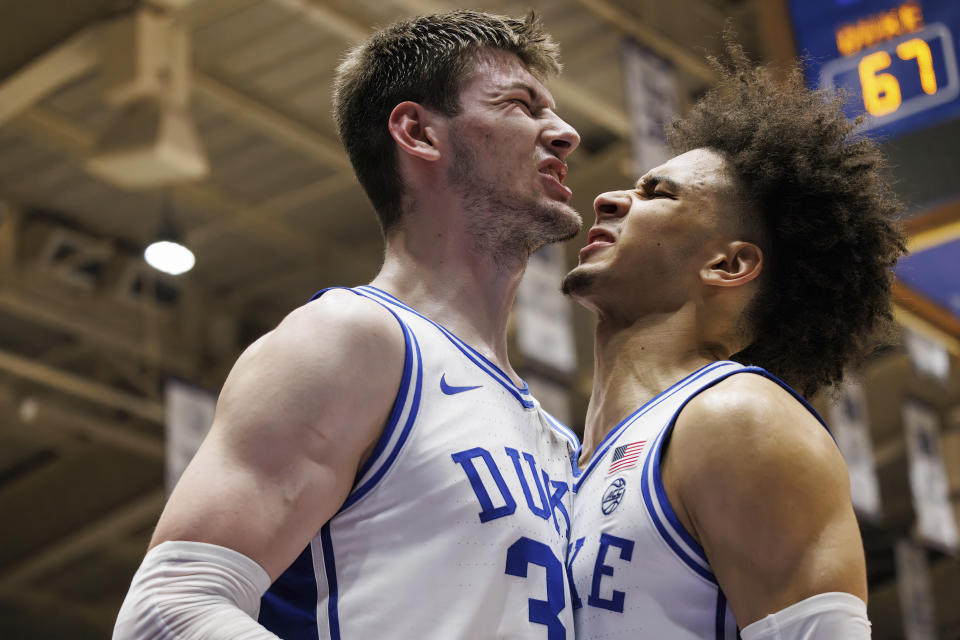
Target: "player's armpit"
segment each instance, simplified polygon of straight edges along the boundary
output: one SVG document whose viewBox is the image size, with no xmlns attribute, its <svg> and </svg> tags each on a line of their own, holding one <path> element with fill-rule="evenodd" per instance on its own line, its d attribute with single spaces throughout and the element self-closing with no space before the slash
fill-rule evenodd
<svg viewBox="0 0 960 640">
<path fill-rule="evenodd" d="M 169 540 L 188 540 L 215 544 L 238 551 L 261 565 L 274 580 L 284 571 L 346 499 L 362 461 L 373 450 L 391 410 L 402 375 L 404 359 L 404 335 L 396 319 L 378 304 L 349 292 L 335 290 L 290 314 L 277 328 L 256 342 L 239 358 L 222 389 L 211 432 L 181 478 L 162 515 L 150 546 Z"/>
<path fill-rule="evenodd" d="M 757 375 L 736 375 L 695 397 L 679 416 L 663 465 L 664 485 L 680 519 L 701 545 L 741 628 L 814 595 L 829 592 L 845 592 L 866 600 L 866 578 L 863 548 L 849 493 L 849 478 L 841 455 L 827 431 L 805 407 L 775 383 Z"/>
</svg>

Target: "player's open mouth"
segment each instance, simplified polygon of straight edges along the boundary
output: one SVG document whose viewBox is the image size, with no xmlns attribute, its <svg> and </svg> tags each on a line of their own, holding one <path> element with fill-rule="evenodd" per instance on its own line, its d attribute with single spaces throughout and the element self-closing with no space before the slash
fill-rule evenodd
<svg viewBox="0 0 960 640">
<path fill-rule="evenodd" d="M 563 183 L 567 173 L 567 165 L 557 158 L 549 158 L 540 164 L 538 170 L 549 193 L 555 197 L 565 202 L 572 196 L 572 191 L 567 187 Z"/>
<path fill-rule="evenodd" d="M 549 158 L 540 164 L 538 171 L 544 174 L 550 175 L 555 178 L 558 182 L 562 184 L 567 174 L 567 167 L 565 163 L 557 158 Z"/>
<path fill-rule="evenodd" d="M 613 245 L 616 239 L 613 233 L 605 229 L 597 227 L 593 227 L 589 232 L 587 238 L 587 244 L 579 251 L 579 257 L 581 261 L 591 253 Z"/>
</svg>

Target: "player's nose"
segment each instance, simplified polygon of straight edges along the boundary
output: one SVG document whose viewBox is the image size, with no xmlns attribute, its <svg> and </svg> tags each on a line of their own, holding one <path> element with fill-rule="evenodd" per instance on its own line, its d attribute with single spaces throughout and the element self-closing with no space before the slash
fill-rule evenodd
<svg viewBox="0 0 960 640">
<path fill-rule="evenodd" d="M 595 198 L 594 205 L 594 209 L 598 220 L 605 218 L 617 218 L 625 216 L 629 210 L 631 203 L 631 199 L 627 193 L 622 191 L 604 192 Z"/>
<path fill-rule="evenodd" d="M 579 146 L 580 142 L 580 137 L 576 129 L 564 120 L 554 113 L 549 124 L 544 131 L 547 145 L 556 156 L 563 160 Z"/>
</svg>

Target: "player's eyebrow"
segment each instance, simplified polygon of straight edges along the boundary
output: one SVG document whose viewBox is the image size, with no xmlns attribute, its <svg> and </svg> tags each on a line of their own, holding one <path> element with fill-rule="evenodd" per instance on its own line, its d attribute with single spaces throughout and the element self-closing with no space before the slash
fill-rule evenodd
<svg viewBox="0 0 960 640">
<path fill-rule="evenodd" d="M 546 103 L 551 110 L 555 110 L 555 104 L 545 96 L 541 95 L 537 90 L 527 83 L 520 81 L 516 81 L 505 87 L 505 91 L 518 90 L 524 91 L 529 95 L 531 102 L 536 103 L 542 102 Z"/>
<path fill-rule="evenodd" d="M 678 194 L 682 191 L 679 184 L 672 179 L 661 175 L 645 175 L 638 180 L 636 184 L 636 189 L 648 192 L 653 192 L 658 185 L 662 184 L 669 191 L 674 194 Z"/>
</svg>

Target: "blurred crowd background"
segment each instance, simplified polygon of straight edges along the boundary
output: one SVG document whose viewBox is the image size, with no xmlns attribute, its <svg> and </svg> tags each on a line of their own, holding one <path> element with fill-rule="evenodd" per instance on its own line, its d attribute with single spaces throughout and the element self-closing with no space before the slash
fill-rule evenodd
<svg viewBox="0 0 960 640">
<path fill-rule="evenodd" d="M 239 352 L 322 286 L 365 284 L 380 265 L 381 240 L 373 213 L 336 138 L 330 113 L 330 80 L 344 49 L 395 18 L 457 7 L 517 15 L 534 8 L 562 47 L 565 72 L 550 85 L 561 115 L 579 130 L 583 144 L 571 158 L 567 182 L 589 227 L 595 194 L 629 185 L 664 158 L 663 127 L 707 89 L 715 76 L 704 58 L 719 49 L 723 25 L 730 23 L 753 59 L 776 66 L 804 54 L 809 84 L 846 91 L 849 113 L 869 135 L 880 136 L 901 198 L 911 252 L 896 269 L 896 334 L 837 390 L 813 400 L 833 429 L 847 462 L 866 551 L 874 638 L 960 638 L 960 217 L 960 4 L 955 0 L 482 0 L 469 4 L 428 0 L 0 0 L 0 638 L 106 638 L 169 490 L 209 426 L 218 389 Z M 536 253 L 522 284 L 510 329 L 513 362 L 548 409 L 581 431 L 592 373 L 592 316 L 563 298 L 557 286 L 584 243 L 584 236 Z"/>
</svg>

